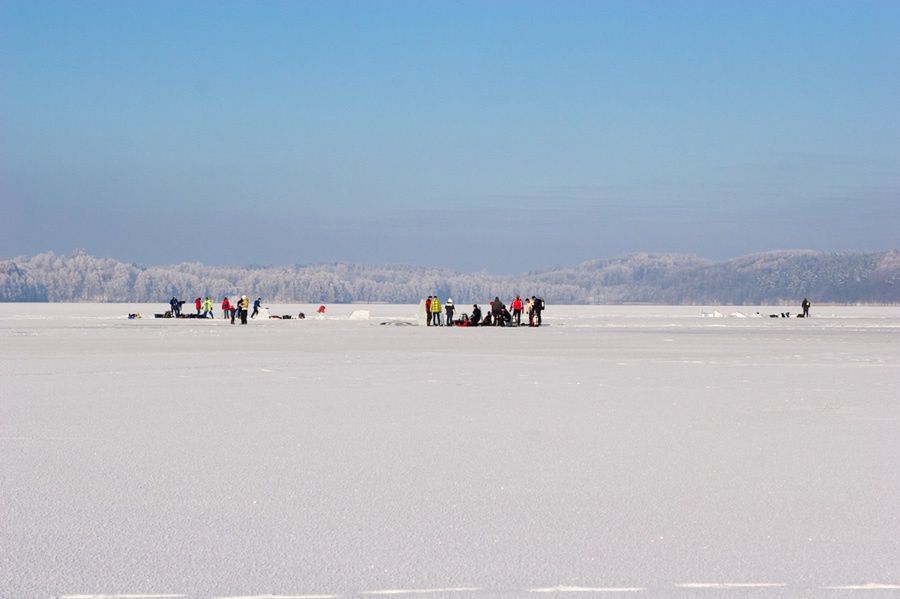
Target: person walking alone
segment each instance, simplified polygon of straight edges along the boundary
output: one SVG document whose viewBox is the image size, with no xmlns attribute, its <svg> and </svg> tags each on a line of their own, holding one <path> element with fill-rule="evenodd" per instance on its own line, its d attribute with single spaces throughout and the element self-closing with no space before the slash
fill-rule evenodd
<svg viewBox="0 0 900 599">
<path fill-rule="evenodd" d="M 259 314 L 259 310 L 261 306 L 261 298 L 259 297 L 254 301 L 253 306 L 253 311 L 250 317 L 254 318 Z"/>
</svg>

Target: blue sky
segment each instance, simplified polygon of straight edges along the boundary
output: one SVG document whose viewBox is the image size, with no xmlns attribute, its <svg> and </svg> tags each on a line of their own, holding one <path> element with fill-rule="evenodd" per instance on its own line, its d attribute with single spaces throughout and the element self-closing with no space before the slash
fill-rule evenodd
<svg viewBox="0 0 900 599">
<path fill-rule="evenodd" d="M 214 264 L 286 264 L 336 261 L 412 264 L 511 273 L 642 251 L 695 253 L 715 260 L 768 249 L 877 250 L 900 248 L 900 2 L 499 2 L 4 2 L 0 14 L 0 257 L 83 248 L 92 254 L 151 264 L 198 261 Z"/>
</svg>

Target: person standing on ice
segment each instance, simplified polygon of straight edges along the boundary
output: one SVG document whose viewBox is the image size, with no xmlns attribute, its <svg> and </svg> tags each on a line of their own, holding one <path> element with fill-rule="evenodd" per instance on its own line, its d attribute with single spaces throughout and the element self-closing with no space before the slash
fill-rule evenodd
<svg viewBox="0 0 900 599">
<path fill-rule="evenodd" d="M 453 319 L 455 308 L 452 298 L 448 298 L 448 299 L 445 305 L 446 319 L 446 326 L 453 326 Z"/>
<path fill-rule="evenodd" d="M 198 296 L 195 300 L 196 315 L 199 317 L 201 313 L 202 309 L 202 299 Z"/>
<path fill-rule="evenodd" d="M 801 307 L 803 311 L 803 317 L 808 319 L 809 315 L 809 310 L 811 306 L 811 304 L 808 298 L 804 298 L 801 304 Z"/>
<path fill-rule="evenodd" d="M 255 318 L 255 316 L 257 316 L 259 312 L 259 308 L 261 307 L 261 298 L 259 297 L 254 301 L 253 306 L 253 311 L 251 315 L 251 318 Z"/>
<path fill-rule="evenodd" d="M 247 324 L 247 320 L 249 305 L 249 300 L 247 296 L 243 295 L 238 303 L 238 311 L 242 326 Z"/>
<path fill-rule="evenodd" d="M 518 294 L 511 303 L 512 313 L 515 320 L 516 326 L 520 326 L 521 322 L 521 318 L 523 307 L 523 302 Z"/>
<path fill-rule="evenodd" d="M 172 317 L 176 317 L 179 315 L 180 307 L 177 299 L 174 295 L 170 300 L 169 305 L 170 303 L 170 310 Z"/>
<path fill-rule="evenodd" d="M 441 326 L 441 315 L 442 307 L 440 302 L 437 296 L 433 296 L 431 301 L 432 323 L 435 326 Z"/>
<path fill-rule="evenodd" d="M 424 307 L 426 315 L 426 326 L 432 326 L 432 315 L 431 308 L 432 296 L 428 296 L 428 297 L 425 301 Z"/>
<path fill-rule="evenodd" d="M 535 296 L 532 296 L 532 307 L 534 314 L 533 322 L 531 326 L 541 326 L 542 320 L 541 313 L 545 307 L 544 300 Z"/>
<path fill-rule="evenodd" d="M 228 319 L 231 311 L 231 305 L 229 300 L 227 296 L 223 300 L 221 306 L 223 313 L 223 318 Z"/>
<path fill-rule="evenodd" d="M 502 313 L 505 308 L 504 304 L 500 301 L 498 296 L 495 296 L 494 300 L 490 303 L 491 309 L 492 323 L 498 327 L 502 317 Z"/>
<path fill-rule="evenodd" d="M 203 302 L 203 318 L 214 318 L 213 309 L 213 302 L 210 297 L 207 296 Z"/>
</svg>

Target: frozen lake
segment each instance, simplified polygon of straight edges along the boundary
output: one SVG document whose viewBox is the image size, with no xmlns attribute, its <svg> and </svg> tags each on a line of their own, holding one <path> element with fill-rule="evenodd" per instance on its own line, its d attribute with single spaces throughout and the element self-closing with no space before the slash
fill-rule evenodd
<svg viewBox="0 0 900 599">
<path fill-rule="evenodd" d="M 327 320 L 253 321 L 245 327 L 221 321 L 153 319 L 163 304 L 2 304 L 0 315 L 0 596 L 9 598 L 398 596 L 472 597 L 566 596 L 588 592 L 661 597 L 900 597 L 900 308 L 813 307 L 810 320 L 728 317 L 781 311 L 791 308 L 665 307 L 549 307 L 540 329 L 444 329 L 380 324 L 414 322 L 416 306 L 329 306 Z M 313 314 L 315 306 L 274 306 L 272 314 Z M 347 320 L 353 309 L 370 310 L 371 321 Z M 701 317 L 717 309 L 725 318 Z"/>
</svg>

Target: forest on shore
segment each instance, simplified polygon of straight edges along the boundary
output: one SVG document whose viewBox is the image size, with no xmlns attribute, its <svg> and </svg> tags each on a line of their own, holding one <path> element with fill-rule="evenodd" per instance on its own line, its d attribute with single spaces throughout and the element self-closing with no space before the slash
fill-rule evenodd
<svg viewBox="0 0 900 599">
<path fill-rule="evenodd" d="M 425 296 L 453 297 L 457 303 L 482 302 L 495 296 L 540 295 L 550 304 L 619 304 L 623 303 L 748 305 L 794 303 L 806 296 L 819 303 L 874 304 L 900 304 L 900 250 L 875 253 L 834 253 L 794 250 L 759 253 L 723 261 L 713 261 L 690 255 L 641 253 L 618 258 L 590 260 L 579 265 L 517 275 L 497 275 L 398 265 L 384 266 L 336 263 L 288 266 L 211 266 L 195 263 L 158 266 L 147 266 L 91 256 L 80 250 L 66 256 L 50 253 L 0 260 L 0 302 L 165 302 L 173 296 L 185 299 L 243 294 L 263 297 L 268 302 L 319 302 L 338 303 L 365 302 L 415 303 Z"/>
</svg>

